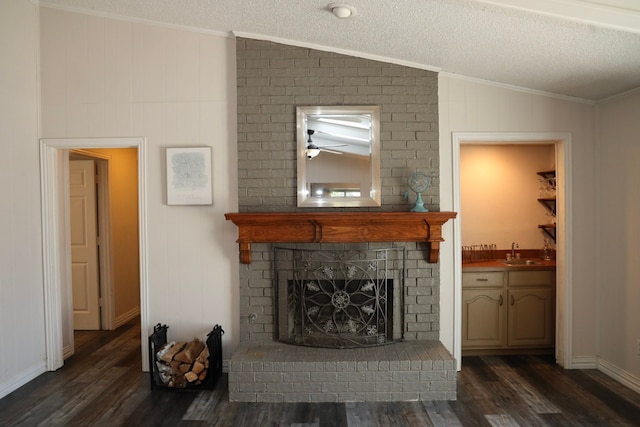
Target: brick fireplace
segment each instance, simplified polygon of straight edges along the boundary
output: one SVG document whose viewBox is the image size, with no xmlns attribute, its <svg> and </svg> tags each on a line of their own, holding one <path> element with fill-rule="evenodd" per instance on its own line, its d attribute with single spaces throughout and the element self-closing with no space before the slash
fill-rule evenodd
<svg viewBox="0 0 640 427">
<path fill-rule="evenodd" d="M 431 176 L 430 190 L 422 194 L 426 207 L 435 214 L 439 205 L 437 74 L 433 72 L 328 52 L 256 40 L 237 38 L 238 143 L 239 211 L 243 213 L 300 213 L 310 211 L 296 207 L 296 107 L 303 105 L 380 105 L 381 139 L 381 208 L 329 209 L 325 212 L 380 213 L 406 213 L 412 206 L 403 196 L 409 175 L 417 169 Z M 432 255 L 432 245 L 424 238 L 406 240 L 325 241 L 312 243 L 287 243 L 289 247 L 332 251 L 401 248 L 406 251 L 402 342 L 365 349 L 313 349 L 275 342 L 274 301 L 273 240 L 240 245 L 241 259 L 251 261 L 240 265 L 240 344 L 230 361 L 230 399 L 241 401 L 334 401 L 455 399 L 455 362 L 439 341 L 439 265 Z"/>
<path fill-rule="evenodd" d="M 243 213 L 226 214 L 238 227 L 238 241 L 243 262 L 250 266 L 257 262 L 263 268 L 256 282 L 259 289 L 265 277 L 271 278 L 267 297 L 245 299 L 249 311 L 241 321 L 249 335 L 232 357 L 229 372 L 229 396 L 232 401 L 347 401 L 438 400 L 455 399 L 455 362 L 437 339 L 414 339 L 422 329 L 430 329 L 434 318 L 420 314 L 433 314 L 434 299 L 430 288 L 422 288 L 415 279 L 419 265 L 427 259 L 436 266 L 442 225 L 456 214 L 447 212 L 411 213 L 358 212 L 342 213 L 307 213 Z M 277 302 L 283 298 L 278 292 L 297 286 L 308 287 L 310 307 L 306 317 L 312 324 L 308 329 L 292 320 L 282 329 L 276 328 L 283 315 L 276 310 Z M 387 325 L 387 317 L 364 326 L 389 329 L 372 341 L 357 335 L 363 316 L 357 314 L 358 309 L 348 302 L 358 294 L 367 301 L 362 304 L 374 314 L 376 305 L 389 302 L 391 316 L 402 319 L 395 326 Z M 354 348 L 310 348 L 277 342 L 277 338 L 307 346 L 315 344 L 324 325 L 313 323 L 322 309 L 327 311 L 321 321 L 330 323 L 329 329 L 344 329 L 342 334 L 331 334 L 331 341 L 339 342 L 333 347 L 345 347 L 344 342 L 360 341 Z M 397 249 L 404 241 L 423 241 L 427 246 L 411 251 Z M 394 283 L 398 298 L 387 301 L 387 290 L 380 291 L 388 279 Z M 385 270 L 382 274 L 357 274 L 358 269 Z M 289 249 L 271 247 L 269 241 L 286 242 Z M 251 294 L 254 281 L 249 276 L 244 284 Z M 302 338 L 291 340 L 288 334 L 296 329 Z M 376 285 L 383 296 L 376 300 L 372 298 Z M 254 329 L 269 334 L 263 336 L 250 334 Z M 285 306 L 291 303 L 290 293 L 285 293 Z M 318 346 L 327 347 L 326 333 Z M 284 269 L 284 279 L 278 277 L 280 269 Z M 395 247 L 384 250 L 381 245 Z M 296 259 L 302 265 L 295 268 Z"/>
<path fill-rule="evenodd" d="M 253 272 L 255 280 L 248 276 L 242 287 L 241 326 L 248 339 L 243 340 L 232 356 L 229 365 L 229 397 L 231 401 L 266 402 L 308 402 L 456 400 L 456 365 L 452 356 L 437 339 L 413 339 L 421 334 L 432 334 L 432 323 L 437 314 L 437 297 L 430 287 L 412 286 L 404 288 L 403 321 L 404 340 L 390 344 L 372 347 L 350 348 L 315 348 L 284 343 L 275 340 L 275 292 L 271 278 L 274 252 L 271 244 L 253 244 L 251 264 L 240 268 Z M 301 248 L 316 247 L 329 252 L 351 250 L 355 247 L 380 248 L 387 245 L 380 243 L 354 244 L 321 243 L 289 245 Z M 414 266 L 423 263 L 418 261 L 418 254 L 423 257 L 424 251 L 413 250 L 407 261 Z M 253 271 L 254 262 L 261 269 Z M 247 296 L 252 293 L 260 295 L 255 297 Z M 406 274 L 415 276 L 416 272 Z M 415 277 L 409 281 L 414 283 Z"/>
</svg>

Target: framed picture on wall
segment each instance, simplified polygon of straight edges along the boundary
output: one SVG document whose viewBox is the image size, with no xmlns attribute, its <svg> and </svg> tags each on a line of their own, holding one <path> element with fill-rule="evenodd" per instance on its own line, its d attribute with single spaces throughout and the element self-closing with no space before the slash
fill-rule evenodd
<svg viewBox="0 0 640 427">
<path fill-rule="evenodd" d="M 166 149 L 167 205 L 213 205 L 212 188 L 212 147 L 172 147 Z"/>
</svg>

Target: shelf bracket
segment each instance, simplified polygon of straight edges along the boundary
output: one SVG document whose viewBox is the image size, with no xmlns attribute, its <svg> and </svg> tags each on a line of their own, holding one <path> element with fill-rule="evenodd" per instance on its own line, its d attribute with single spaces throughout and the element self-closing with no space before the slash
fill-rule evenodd
<svg viewBox="0 0 640 427">
<path fill-rule="evenodd" d="M 556 226 L 554 225 L 539 225 L 538 228 L 539 228 L 548 236 L 553 239 L 554 243 L 556 243 Z"/>
</svg>

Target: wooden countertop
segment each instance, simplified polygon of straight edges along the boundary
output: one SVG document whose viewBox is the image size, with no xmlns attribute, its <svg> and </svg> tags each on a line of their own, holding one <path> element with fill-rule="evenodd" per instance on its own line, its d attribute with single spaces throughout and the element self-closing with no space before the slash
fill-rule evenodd
<svg viewBox="0 0 640 427">
<path fill-rule="evenodd" d="M 489 270 L 494 271 L 521 270 L 552 270 L 556 268 L 556 260 L 545 260 L 530 258 L 527 259 L 532 259 L 540 264 L 526 265 L 528 264 L 514 265 L 507 265 L 504 260 L 498 260 L 464 263 L 462 267 L 463 272 L 485 271 Z"/>
</svg>

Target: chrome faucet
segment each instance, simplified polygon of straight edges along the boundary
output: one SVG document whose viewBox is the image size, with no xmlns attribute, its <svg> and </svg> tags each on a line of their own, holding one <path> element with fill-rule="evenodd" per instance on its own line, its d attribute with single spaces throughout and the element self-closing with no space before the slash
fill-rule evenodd
<svg viewBox="0 0 640 427">
<path fill-rule="evenodd" d="M 512 243 L 511 254 L 511 258 L 514 259 L 515 259 L 515 249 L 520 247 L 519 246 L 518 243 L 514 242 Z"/>
</svg>

